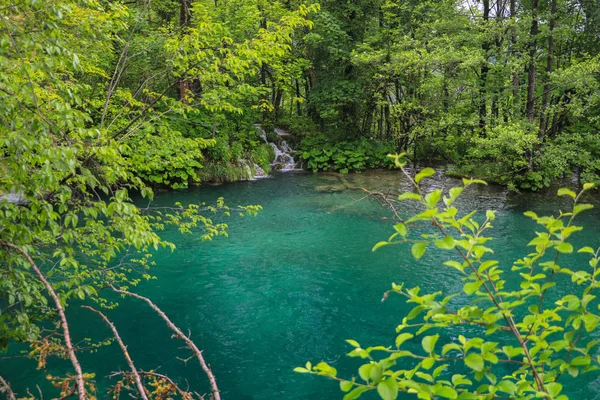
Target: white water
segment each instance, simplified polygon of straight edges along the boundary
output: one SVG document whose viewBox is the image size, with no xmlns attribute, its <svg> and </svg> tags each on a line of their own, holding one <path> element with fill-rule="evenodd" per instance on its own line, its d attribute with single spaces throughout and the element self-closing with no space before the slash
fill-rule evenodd
<svg viewBox="0 0 600 400">
<path fill-rule="evenodd" d="M 269 143 L 267 139 L 267 134 L 263 127 L 259 124 L 256 124 L 255 126 L 261 138 L 272 147 L 275 153 L 275 158 L 271 164 L 274 170 L 285 171 L 298 170 L 297 164 L 293 156 L 296 152 L 283 138 L 290 135 L 289 133 L 279 128 L 275 128 L 274 131 L 280 139 L 279 144 L 271 142 Z"/>
</svg>

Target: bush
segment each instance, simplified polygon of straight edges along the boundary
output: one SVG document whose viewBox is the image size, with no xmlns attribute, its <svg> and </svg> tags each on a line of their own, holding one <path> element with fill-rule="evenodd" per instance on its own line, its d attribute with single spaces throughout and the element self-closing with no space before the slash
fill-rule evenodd
<svg viewBox="0 0 600 400">
<path fill-rule="evenodd" d="M 198 182 L 216 182 L 220 183 L 227 182 L 234 182 L 251 178 L 252 177 L 244 167 L 227 162 L 224 163 L 211 161 L 206 164 L 203 168 L 196 171 L 196 177 Z"/>
<path fill-rule="evenodd" d="M 275 151 L 270 145 L 266 144 L 262 144 L 251 150 L 251 161 L 255 163 L 260 167 L 267 173 L 270 171 L 271 165 L 275 158 Z"/>
<path fill-rule="evenodd" d="M 389 167 L 394 164 L 385 156 L 391 151 L 391 144 L 383 143 L 362 138 L 354 141 L 344 141 L 335 143 L 329 142 L 322 138 L 319 137 L 315 138 L 307 138 L 302 141 L 299 153 L 299 157 L 306 162 L 306 167 L 314 171 L 325 170 L 331 170 L 345 173 L 364 170 L 370 168 L 380 168 Z"/>
<path fill-rule="evenodd" d="M 571 211 L 557 216 L 539 216 L 532 212 L 524 213 L 539 225 L 529 245 L 532 252 L 511 264 L 513 273 L 509 278 L 488 244 L 493 239 L 487 234 L 496 218 L 492 210 L 479 219 L 474 211 L 463 214 L 453 205 L 463 190 L 473 184 L 486 182 L 465 179 L 462 186 L 451 188 L 445 196 L 439 188 L 425 194 L 419 182 L 436 172 L 429 168 L 421 171 L 413 178 L 405 172 L 416 190 L 400 195 L 396 201 L 413 200 L 424 209 L 404 222 L 398 221 L 390 238 L 375 245 L 373 250 L 393 244 L 409 244 L 414 258 L 419 259 L 429 247 L 453 254 L 442 265 L 455 271 L 464 280 L 463 293 L 469 301 L 449 302 L 457 294 L 421 294 L 418 287 L 407 289 L 403 283 L 393 283 L 383 300 L 391 294 L 399 294 L 415 306 L 402 320 L 396 331 L 395 345 L 364 346 L 354 340 L 346 340 L 353 349 L 347 355 L 365 360 L 358 370 L 358 378 L 338 378 L 336 369 L 324 362 L 296 368 L 297 372 L 324 376 L 339 381 L 341 390 L 347 393 L 344 399 L 356 399 L 366 392 L 376 391 L 383 400 L 395 400 L 401 391 L 422 399 L 443 398 L 449 399 L 538 398 L 566 400 L 559 378 L 564 377 L 576 378 L 580 374 L 598 369 L 599 359 L 592 358 L 599 343 L 594 334 L 600 321 L 593 291 L 600 286 L 597 280 L 600 251 L 585 246 L 577 251 L 589 256 L 589 267 L 570 269 L 565 258 L 575 251 L 569 237 L 583 228 L 573 224 L 574 217 L 593 206 L 581 203 L 582 194 L 593 187 L 586 183 L 579 195 L 568 189 L 560 189 L 557 194 L 572 199 L 573 205 Z M 565 276 L 574 284 L 571 288 L 559 287 L 557 274 Z M 403 169 L 404 163 L 401 155 L 394 158 L 395 163 Z M 431 228 L 429 232 L 417 236 L 422 229 L 420 222 Z M 411 341 L 420 343 L 419 350 L 408 346 Z M 467 332 L 465 325 L 474 327 Z"/>
<path fill-rule="evenodd" d="M 134 135 L 128 139 L 124 154 L 128 169 L 132 171 L 134 175 L 149 183 L 169 186 L 173 188 L 183 188 L 188 186 L 188 181 L 196 179 L 196 169 L 202 168 L 203 150 L 214 145 L 215 141 L 198 138 L 185 138 L 178 132 L 169 130 L 166 125 L 150 129 L 144 134 Z"/>
</svg>

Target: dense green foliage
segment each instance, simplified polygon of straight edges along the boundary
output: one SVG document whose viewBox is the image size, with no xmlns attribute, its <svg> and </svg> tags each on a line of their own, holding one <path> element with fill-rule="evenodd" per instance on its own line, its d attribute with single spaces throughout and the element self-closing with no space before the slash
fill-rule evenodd
<svg viewBox="0 0 600 400">
<path fill-rule="evenodd" d="M 476 2 L 449 0 L 434 1 L 360 0 L 352 2 L 322 1 L 312 29 L 303 39 L 298 54 L 305 54 L 311 64 L 301 80 L 287 90 L 291 101 L 301 100 L 297 107 L 281 108 L 288 114 L 278 117 L 295 126 L 298 115 L 307 118 L 332 141 L 355 141 L 358 137 L 392 143 L 398 151 L 406 151 L 416 160 L 439 160 L 456 164 L 455 174 L 481 177 L 518 188 L 535 190 L 562 176 L 569 176 L 575 167 L 588 179 L 598 179 L 598 168 L 594 161 L 598 155 L 599 79 L 600 74 L 598 0 L 544 0 L 491 2 L 486 0 Z"/>
<path fill-rule="evenodd" d="M 196 232 L 204 241 L 227 234 L 227 223 L 213 221 L 210 215 L 218 213 L 225 217 L 233 212 L 222 199 L 212 206 L 199 202 L 154 208 L 152 186 L 186 187 L 190 181 L 197 181 L 206 161 L 249 159 L 266 166 L 271 155 L 248 120 L 254 108 L 260 108 L 262 88 L 257 72 L 267 62 L 277 65 L 286 55 L 294 32 L 310 26 L 306 17 L 316 6 L 288 10 L 271 2 L 229 2 L 226 10 L 212 3 L 159 1 L 126 4 L 100 0 L 12 0 L 0 6 L 0 142 L 2 154 L 0 161 L 0 336 L 3 350 L 19 342 L 28 342 L 40 369 L 45 367 L 49 355 L 71 359 L 74 375 L 48 377 L 64 397 L 76 394 L 81 399 L 94 396 L 94 371 L 82 371 L 76 356 L 81 347 L 97 345 L 70 336 L 64 309 L 83 299 L 112 307 L 105 290 L 114 287 L 128 288 L 151 276 L 152 252 L 176 246 L 160 238 L 159 231 L 173 224 L 183 233 Z M 261 206 L 239 206 L 234 214 L 255 215 Z M 270 20 L 264 25 L 263 12 L 268 12 Z M 164 395 L 177 392 L 172 387 Z"/>
<path fill-rule="evenodd" d="M 301 149 L 307 149 L 300 152 L 300 158 L 306 161 L 305 167 L 314 171 L 323 170 L 334 170 L 344 174 L 350 172 L 359 171 L 370 168 L 377 168 L 393 166 L 393 162 L 385 156 L 391 151 L 391 145 L 368 140 L 363 138 L 352 141 L 343 141 L 331 142 L 323 137 L 317 138 L 308 138 L 303 140 Z"/>
<path fill-rule="evenodd" d="M 112 286 L 128 288 L 151 276 L 152 253 L 162 247 L 174 248 L 158 234 L 167 225 L 176 225 L 184 234 L 197 230 L 205 241 L 227 233 L 227 225 L 207 217 L 212 213 L 232 214 L 221 199 L 214 206 L 201 203 L 155 208 L 151 202 L 155 187 L 184 188 L 194 182 L 247 180 L 261 169 L 268 172 L 275 153 L 256 127 L 288 127 L 299 147 L 298 158 L 311 170 L 333 170 L 345 173 L 394 165 L 383 155 L 395 150 L 410 152 L 415 160 L 442 160 L 454 163 L 453 174 L 481 177 L 517 188 L 536 190 L 575 170 L 588 181 L 598 180 L 600 148 L 598 132 L 600 81 L 598 0 L 565 0 L 492 2 L 361 0 L 351 2 L 256 0 L 143 0 L 126 2 L 109 0 L 9 0 L 0 6 L 0 251 L 0 337 L 3 348 L 15 342 L 29 342 L 41 368 L 50 354 L 72 359 L 75 376 L 51 377 L 64 397 L 76 393 L 81 399 L 93 391 L 93 374 L 81 374 L 63 310 L 74 301 L 85 299 L 113 307 L 102 291 Z M 478 224 L 469 218 L 455 222 L 451 207 L 438 213 L 436 206 L 441 193 L 424 196 L 427 217 L 444 229 L 455 224 L 478 231 L 455 241 L 438 239 L 443 247 L 465 242 L 467 252 L 480 247 Z M 534 217 L 550 231 L 547 240 L 530 262 L 551 247 L 564 254 L 567 234 L 573 227 L 554 220 Z M 527 362 L 531 373 L 561 350 L 575 346 L 569 337 L 564 347 L 537 352 Z M 572 310 L 572 320 L 591 327 L 583 296 Z M 507 298 L 537 296 L 534 282 L 520 291 L 500 294 Z M 554 321 L 533 309 L 534 329 Z M 505 316 L 523 304 L 504 305 L 502 300 L 495 315 Z M 485 312 L 463 316 L 496 327 Z M 559 391 L 536 377 L 536 392 Z M 437 361 L 431 336 L 428 342 L 430 368 Z M 239 207 L 241 215 L 257 213 L 259 206 Z M 585 285 L 594 279 L 578 273 L 574 281 Z M 508 321 L 508 327 L 517 335 L 525 328 Z M 488 344 L 484 354 L 494 360 L 496 348 Z M 480 262 L 476 251 L 467 255 L 465 262 Z M 502 289 L 496 274 L 485 281 Z M 419 256 L 426 247 L 421 241 L 412 251 Z M 545 376 L 561 367 L 552 360 Z M 456 388 L 437 382 L 446 395 Z M 268 133 L 268 142 L 283 140 L 276 134 Z M 474 287 L 482 278 L 476 273 L 469 283 Z M 151 203 L 140 209 L 134 199 Z M 528 387 L 514 389 L 525 394 Z"/>
<path fill-rule="evenodd" d="M 539 231 L 527 245 L 532 248 L 530 253 L 512 263 L 509 269 L 501 260 L 502 255 L 490 245 L 495 211 L 489 210 L 479 219 L 474 211 L 462 212 L 455 205 L 463 190 L 472 184 L 485 182 L 464 179 L 464 185 L 451 188 L 446 194 L 440 189 L 424 192 L 422 181 L 436 172 L 428 167 L 413 176 L 404 171 L 416 190 L 399 195 L 393 202 L 417 201 L 423 210 L 396 224 L 395 231 L 388 240 L 377 243 L 373 250 L 386 246 L 408 244 L 415 259 L 420 259 L 430 247 L 449 252 L 443 268 L 452 268 L 465 281 L 462 290 L 469 300 L 457 299 L 457 294 L 441 293 L 421 293 L 419 287 L 408 288 L 408 283 L 392 283 L 392 289 L 384 294 L 383 301 L 391 294 L 401 295 L 414 306 L 397 327 L 395 345 L 364 346 L 354 340 L 346 340 L 354 348 L 347 356 L 361 358 L 365 362 L 358 368 L 358 378 L 339 378 L 335 368 L 325 362 L 296 368 L 297 372 L 324 376 L 339 381 L 345 400 L 357 399 L 365 392 L 376 391 L 383 400 L 395 400 L 401 391 L 422 399 L 490 399 L 501 397 L 524 399 L 565 399 L 560 378 L 598 370 L 600 358 L 595 356 L 595 348 L 600 342 L 592 337 L 600 321 L 595 292 L 600 285 L 596 280 L 599 273 L 600 250 L 585 246 L 576 251 L 590 256 L 588 266 L 578 267 L 569 256 L 577 250 L 569 241 L 572 234 L 583 229 L 573 223 L 575 216 L 594 206 L 580 201 L 593 184 L 585 184 L 579 195 L 568 189 L 560 189 L 557 194 L 572 199 L 572 209 L 557 216 L 539 216 L 532 212 L 524 213 L 538 224 Z M 556 282 L 562 275 L 568 278 L 574 285 L 567 290 Z M 419 351 L 412 350 L 409 342 L 420 343 Z M 403 168 L 402 156 L 395 156 L 395 163 Z M 421 234 L 423 224 L 429 227 Z"/>
</svg>

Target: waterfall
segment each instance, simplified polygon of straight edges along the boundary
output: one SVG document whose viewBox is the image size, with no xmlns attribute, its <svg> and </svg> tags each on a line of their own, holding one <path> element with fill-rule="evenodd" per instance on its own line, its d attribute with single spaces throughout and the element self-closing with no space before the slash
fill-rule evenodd
<svg viewBox="0 0 600 400">
<path fill-rule="evenodd" d="M 273 129 L 275 133 L 279 138 L 279 144 L 271 143 L 269 144 L 273 147 L 276 156 L 275 159 L 271 165 L 276 169 L 283 171 L 297 170 L 297 164 L 293 157 L 296 151 L 284 140 L 284 136 L 290 136 L 290 134 L 282 129 L 278 128 Z"/>
<path fill-rule="evenodd" d="M 260 166 L 246 159 L 238 159 L 238 164 L 242 166 L 245 172 L 245 177 L 241 180 L 246 180 L 250 181 L 262 178 L 268 178 L 269 176 Z"/>
<path fill-rule="evenodd" d="M 279 137 L 278 143 L 270 142 L 268 140 L 267 134 L 265 130 L 260 124 L 256 124 L 255 127 L 259 133 L 259 135 L 265 143 L 268 143 L 273 149 L 275 154 L 275 158 L 271 164 L 274 170 L 284 171 L 297 170 L 297 164 L 293 156 L 296 151 L 288 144 L 284 138 L 286 136 L 290 136 L 290 134 L 282 129 L 278 128 L 274 129 L 275 134 Z M 264 171 L 259 167 L 260 170 L 264 175 Z"/>
</svg>

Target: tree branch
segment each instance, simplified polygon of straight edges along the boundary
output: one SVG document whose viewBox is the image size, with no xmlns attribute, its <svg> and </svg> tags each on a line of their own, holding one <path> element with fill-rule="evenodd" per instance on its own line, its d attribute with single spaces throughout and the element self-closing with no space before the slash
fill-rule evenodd
<svg viewBox="0 0 600 400">
<path fill-rule="evenodd" d="M 5 392 L 7 400 L 16 400 L 16 397 L 14 393 L 10 387 L 7 381 L 1 376 L 0 377 L 0 383 L 3 387 L 0 390 L 0 392 Z"/>
<path fill-rule="evenodd" d="M 86 400 L 84 379 L 81 366 L 76 356 L 72 343 L 67 320 L 60 300 L 50 284 L 44 275 L 27 252 L 21 248 L 11 243 L 0 241 L 0 247 L 3 247 L 11 249 L 21 254 L 27 261 L 47 290 L 55 304 L 60 319 L 61 325 L 63 331 L 64 339 L 68 354 L 76 374 L 76 381 L 78 396 L 79 400 Z"/>
<path fill-rule="evenodd" d="M 109 327 L 112 331 L 122 351 L 131 370 L 134 379 L 140 396 L 144 400 L 148 400 L 145 390 L 140 377 L 134 364 L 127 350 L 127 347 L 122 340 L 114 324 L 101 312 L 91 307 L 87 306 L 81 306 L 96 313 L 101 316 L 104 321 Z"/>
<path fill-rule="evenodd" d="M 181 330 L 175 325 L 171 321 L 164 312 L 149 299 L 140 295 L 126 291 L 117 289 L 115 287 L 111 286 L 116 293 L 136 298 L 145 302 L 154 310 L 158 313 L 161 318 L 166 322 L 169 328 L 175 332 L 177 338 L 183 340 L 186 344 L 193 352 L 207 376 L 209 380 L 211 387 L 214 400 L 221 400 L 220 394 L 215 377 L 210 368 L 207 364 L 201 352 L 192 340 L 185 336 Z"/>
</svg>

